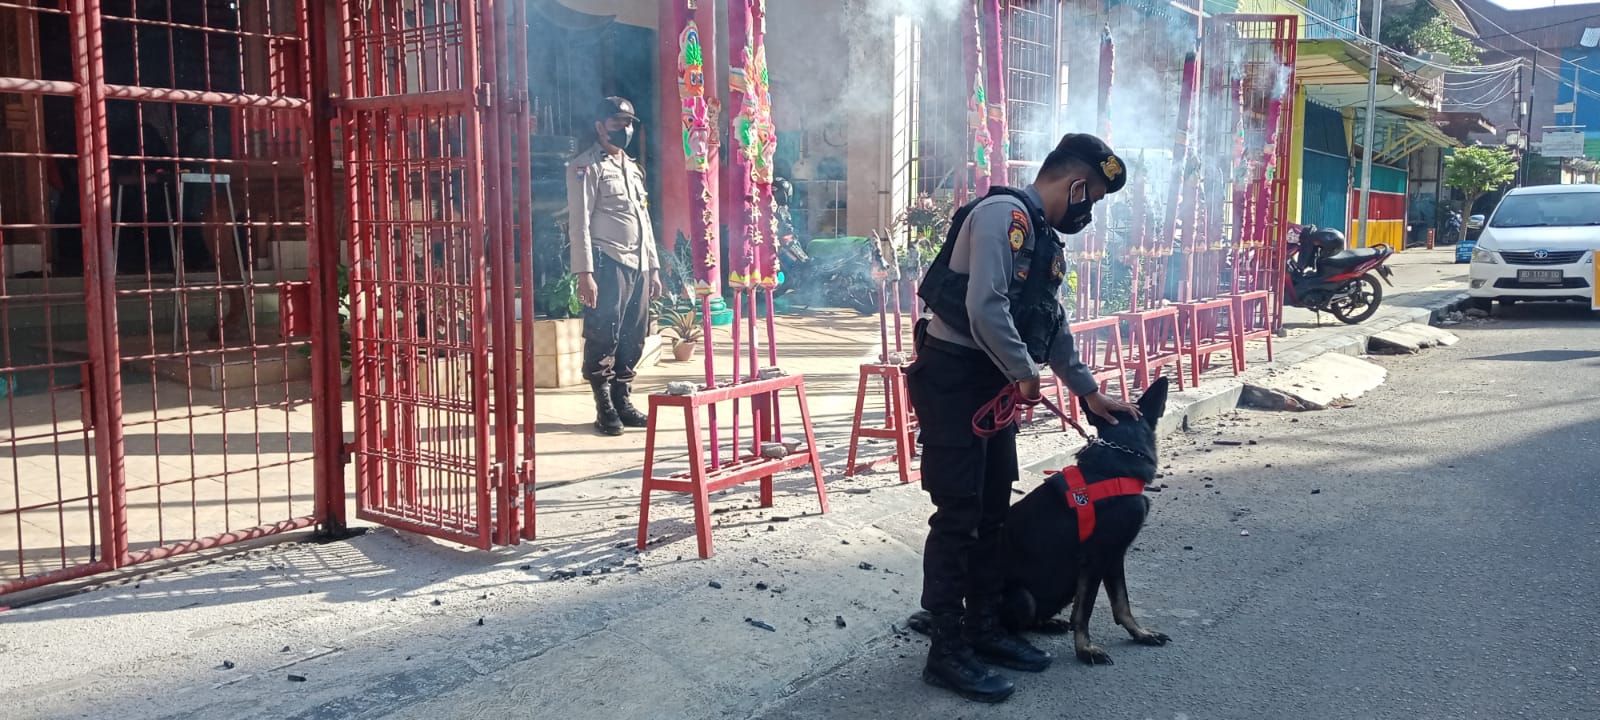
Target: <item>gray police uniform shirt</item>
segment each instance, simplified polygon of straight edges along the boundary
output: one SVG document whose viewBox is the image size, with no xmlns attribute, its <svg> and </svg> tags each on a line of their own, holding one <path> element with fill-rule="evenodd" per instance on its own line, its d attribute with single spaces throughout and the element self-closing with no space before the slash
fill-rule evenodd
<svg viewBox="0 0 1600 720">
<path fill-rule="evenodd" d="M 929 334 L 940 340 L 983 351 L 1012 382 L 1040 377 L 1040 371 L 1028 352 L 1010 314 L 1008 291 L 1018 272 L 1027 271 L 1027 262 L 1020 259 L 1021 251 L 1032 247 L 1036 241 L 1030 226 L 1022 245 L 1014 249 L 1009 236 L 1014 210 L 1027 215 L 1027 208 L 1016 198 L 1004 194 L 983 199 L 972 211 L 957 235 L 950 259 L 951 271 L 969 276 L 966 304 L 972 336 L 967 335 L 934 316 L 928 328 Z M 1078 355 L 1067 327 L 1064 322 L 1051 344 L 1048 365 L 1073 393 L 1082 396 L 1096 392 L 1100 386 Z M 1043 204 L 1035 185 L 1031 184 L 1024 190 L 1033 202 Z"/>
<path fill-rule="evenodd" d="M 597 250 L 624 266 L 646 272 L 659 268 L 653 227 L 650 218 L 642 168 L 624 152 L 613 155 L 597 143 L 572 159 L 568 164 L 567 189 L 571 271 L 575 273 L 594 272 L 594 254 Z"/>
</svg>

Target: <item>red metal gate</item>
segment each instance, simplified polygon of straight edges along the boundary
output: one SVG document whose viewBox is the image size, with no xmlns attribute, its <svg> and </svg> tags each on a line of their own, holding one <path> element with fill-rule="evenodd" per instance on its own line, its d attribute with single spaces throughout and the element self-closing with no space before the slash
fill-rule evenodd
<svg viewBox="0 0 1600 720">
<path fill-rule="evenodd" d="M 357 507 L 362 518 L 479 547 L 517 541 L 521 492 L 532 481 L 526 466 L 518 464 L 519 412 L 514 243 L 517 226 L 528 227 L 528 184 L 513 182 L 513 148 L 526 153 L 525 89 L 508 93 L 496 81 L 503 73 L 515 88 L 517 48 L 526 40 L 505 30 L 521 18 L 521 2 L 498 7 L 492 0 L 347 0 L 341 3 L 341 55 L 346 74 L 341 108 L 349 231 Z M 531 306 L 521 319 L 531 323 Z"/>
<path fill-rule="evenodd" d="M 312 100 L 321 84 L 309 39 L 320 36 L 320 9 L 302 0 L 159 2 L 144 0 L 39 0 L 0 5 L 0 270 L 0 399 L 5 419 L 0 435 L 0 594 L 226 543 L 317 525 L 343 529 L 343 492 L 337 445 L 340 429 L 337 371 L 329 366 L 338 344 L 310 342 L 333 332 L 337 251 L 312 229 L 326 223 L 331 207 L 314 201 L 309 190 L 325 178 L 301 168 L 316 137 L 327 140 Z"/>
</svg>

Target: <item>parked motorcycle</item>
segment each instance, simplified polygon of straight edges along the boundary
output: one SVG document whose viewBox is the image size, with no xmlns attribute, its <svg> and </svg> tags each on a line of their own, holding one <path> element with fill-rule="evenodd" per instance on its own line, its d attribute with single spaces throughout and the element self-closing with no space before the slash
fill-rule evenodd
<svg viewBox="0 0 1600 720">
<path fill-rule="evenodd" d="M 876 313 L 879 307 L 879 288 L 871 273 L 875 250 L 868 241 L 853 242 L 843 247 L 831 247 L 827 253 L 819 256 L 808 252 L 792 236 L 779 241 L 779 259 L 784 276 L 779 295 L 787 295 L 796 303 L 807 306 L 818 305 L 851 308 L 862 314 Z"/>
<path fill-rule="evenodd" d="M 1372 317 L 1381 305 L 1383 293 L 1379 278 L 1392 287 L 1392 271 L 1385 263 L 1394 251 L 1386 245 L 1347 250 L 1344 235 L 1336 229 L 1308 226 L 1300 231 L 1297 242 L 1289 243 L 1285 287 L 1285 304 L 1321 313 L 1328 312 L 1346 324 L 1358 324 Z"/>
</svg>

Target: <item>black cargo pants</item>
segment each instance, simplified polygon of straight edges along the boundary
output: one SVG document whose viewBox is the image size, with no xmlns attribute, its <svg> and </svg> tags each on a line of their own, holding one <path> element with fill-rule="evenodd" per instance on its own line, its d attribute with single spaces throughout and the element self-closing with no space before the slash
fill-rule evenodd
<svg viewBox="0 0 1600 720">
<path fill-rule="evenodd" d="M 583 316 L 585 341 L 583 375 L 591 382 L 615 381 L 622 383 L 631 383 L 642 355 L 648 320 L 647 284 L 640 270 L 627 267 L 603 253 L 597 253 L 592 273 L 597 286 L 596 307 L 585 309 Z"/>
<path fill-rule="evenodd" d="M 966 606 L 998 609 L 1004 579 L 1001 569 L 1001 532 L 1011 504 L 1011 488 L 1018 478 L 1015 424 L 983 439 L 973 433 L 972 420 L 978 410 L 1008 385 L 1009 381 L 983 352 L 927 337 L 920 326 L 917 335 L 917 359 L 907 371 L 910 401 L 917 414 L 922 448 L 921 483 L 935 506 L 925 547 L 922 607 L 935 615 L 960 615 Z"/>
</svg>

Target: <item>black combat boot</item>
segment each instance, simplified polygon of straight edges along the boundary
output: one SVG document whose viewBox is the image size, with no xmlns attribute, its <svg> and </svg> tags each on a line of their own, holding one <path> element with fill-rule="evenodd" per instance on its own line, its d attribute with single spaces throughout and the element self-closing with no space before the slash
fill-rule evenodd
<svg viewBox="0 0 1600 720">
<path fill-rule="evenodd" d="M 605 380 L 591 382 L 594 397 L 597 416 L 594 426 L 601 434 L 611 436 L 620 436 L 623 432 L 623 424 L 613 403 L 611 391 Z"/>
<path fill-rule="evenodd" d="M 1035 647 L 1022 638 L 1008 631 L 1000 622 L 998 613 L 992 604 L 979 605 L 969 605 L 962 627 L 963 637 L 978 657 L 985 661 L 1005 668 L 1027 672 L 1041 672 L 1050 666 L 1052 655 Z"/>
<path fill-rule="evenodd" d="M 930 623 L 931 645 L 922 680 L 927 684 L 952 690 L 966 699 L 988 703 L 998 703 L 1008 699 L 1015 689 L 1011 681 L 978 661 L 972 650 L 962 638 L 960 615 L 935 615 Z"/>
<path fill-rule="evenodd" d="M 616 414 L 622 424 L 627 427 L 639 428 L 646 427 L 649 419 L 635 407 L 630 400 L 631 387 L 627 383 L 612 381 L 610 385 L 611 397 Z"/>
</svg>

